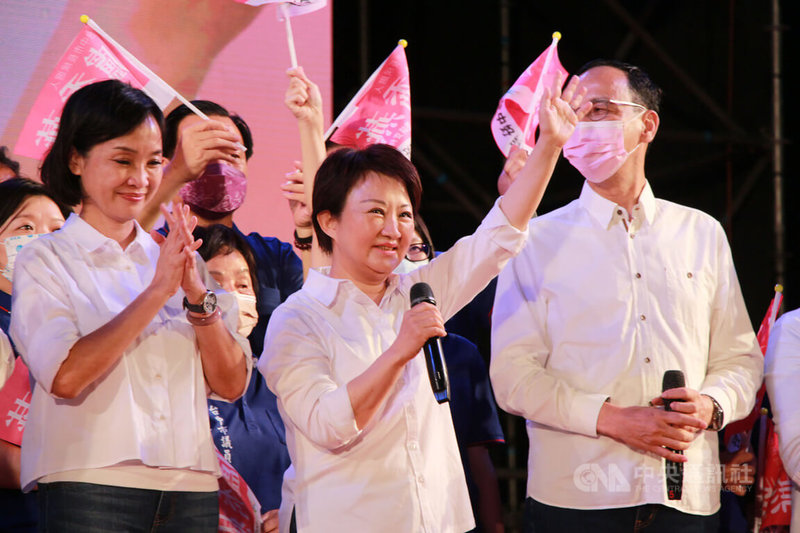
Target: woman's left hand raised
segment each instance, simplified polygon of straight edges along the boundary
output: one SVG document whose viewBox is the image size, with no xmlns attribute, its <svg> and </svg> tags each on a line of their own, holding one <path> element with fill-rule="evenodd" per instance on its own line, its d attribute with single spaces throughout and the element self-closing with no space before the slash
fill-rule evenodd
<svg viewBox="0 0 800 533">
<path fill-rule="evenodd" d="M 592 106 L 592 102 L 582 102 L 586 91 L 579 86 L 579 78 L 574 75 L 562 92 L 560 87 L 563 81 L 560 71 L 554 78 L 552 86 L 544 89 L 544 94 L 542 98 L 539 110 L 539 120 L 540 138 L 548 137 L 559 146 L 563 146 L 572 134 L 578 122 L 590 111 Z"/>
<path fill-rule="evenodd" d="M 199 301 L 206 292 L 206 288 L 200 277 L 197 269 L 195 252 L 202 245 L 202 240 L 195 240 L 192 233 L 197 223 L 196 217 L 190 215 L 189 207 L 184 205 L 177 205 L 171 213 L 163 204 L 161 208 L 170 229 L 169 233 L 166 238 L 155 232 L 150 233 L 160 246 L 161 250 L 156 270 L 156 276 L 169 281 L 170 295 L 174 294 L 178 287 L 182 288 L 190 302 Z"/>
</svg>

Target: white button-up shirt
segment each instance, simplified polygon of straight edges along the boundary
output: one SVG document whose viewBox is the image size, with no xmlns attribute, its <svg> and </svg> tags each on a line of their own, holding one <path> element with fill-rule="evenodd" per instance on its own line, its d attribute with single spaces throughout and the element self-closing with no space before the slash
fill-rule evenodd
<svg viewBox="0 0 800 533">
<path fill-rule="evenodd" d="M 498 403 L 504 410 L 526 417 L 530 444 L 527 495 L 543 503 L 566 508 L 597 509 L 659 503 L 693 514 L 709 515 L 718 509 L 720 485 L 716 432 L 701 431 L 686 454 L 682 501 L 667 500 L 662 458 L 640 452 L 596 433 L 597 416 L 604 401 L 621 406 L 644 406 L 661 392 L 665 370 L 683 370 L 687 386 L 715 398 L 724 410 L 725 423 L 747 416 L 762 377 L 762 359 L 740 290 L 726 237 L 719 223 L 700 211 L 655 198 L 647 183 L 629 221 L 627 210 L 600 196 L 585 184 L 578 200 L 531 221 L 527 246 L 499 276 L 493 315 L 491 377 Z"/>
<path fill-rule="evenodd" d="M 793 482 L 792 489 L 792 510 L 791 531 L 800 531 L 800 455 L 800 388 L 798 384 L 800 380 L 800 308 L 783 315 L 775 324 L 770 334 L 769 343 L 765 359 L 765 379 L 779 439 L 780 455 L 785 470 Z"/>
<path fill-rule="evenodd" d="M 31 404 L 22 444 L 21 482 L 24 490 L 29 490 L 40 476 L 68 471 L 101 468 L 124 462 L 139 461 L 149 466 L 219 473 L 210 431 L 206 402 L 208 390 L 194 333 L 182 308 L 183 290 L 177 292 L 111 368 L 75 399 L 59 399 L 52 394 L 52 382 L 75 342 L 110 321 L 147 288 L 154 275 L 160 247 L 137 224 L 135 240 L 124 250 L 76 215 L 71 215 L 60 231 L 39 238 L 22 249 L 15 265 L 11 335 L 35 381 Z M 235 300 L 221 290 L 217 295 L 227 329 L 235 333 L 238 318 Z M 246 339 L 232 333 L 245 352 L 250 370 L 250 349 Z M 215 286 L 200 258 L 198 265 L 208 287 Z"/>
<path fill-rule="evenodd" d="M 385 294 L 379 306 L 348 280 L 329 278 L 326 271 L 310 271 L 305 286 L 275 310 L 267 329 L 264 354 L 257 364 L 276 396 L 286 427 L 287 443 L 296 473 L 294 492 L 298 532 L 354 531 L 461 532 L 474 528 L 472 513 L 448 405 L 435 402 L 422 356 L 409 362 L 379 411 L 361 431 L 357 428 L 346 385 L 369 367 L 396 339 L 405 313 L 410 307 L 409 292 L 412 285 L 422 280 L 430 285 L 445 320 L 473 298 L 523 246 L 525 233 L 511 227 L 502 212 L 496 205 L 474 235 L 460 240 L 455 246 L 426 265 L 406 275 L 391 275 Z"/>
</svg>

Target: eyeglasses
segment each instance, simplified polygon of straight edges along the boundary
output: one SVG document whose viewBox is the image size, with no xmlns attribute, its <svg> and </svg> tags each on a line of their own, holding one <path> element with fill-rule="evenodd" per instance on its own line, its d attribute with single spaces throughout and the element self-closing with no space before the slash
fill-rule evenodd
<svg viewBox="0 0 800 533">
<path fill-rule="evenodd" d="M 604 120 L 610 112 L 615 114 L 618 110 L 613 106 L 631 106 L 639 108 L 645 112 L 648 108 L 638 103 L 611 99 L 596 99 L 592 101 L 592 108 L 586 116 L 585 118 L 591 121 L 597 121 Z"/>
<path fill-rule="evenodd" d="M 425 260 L 430 258 L 430 247 L 425 243 L 412 243 L 409 248 L 406 257 L 407 260 L 413 262 L 417 262 Z"/>
</svg>

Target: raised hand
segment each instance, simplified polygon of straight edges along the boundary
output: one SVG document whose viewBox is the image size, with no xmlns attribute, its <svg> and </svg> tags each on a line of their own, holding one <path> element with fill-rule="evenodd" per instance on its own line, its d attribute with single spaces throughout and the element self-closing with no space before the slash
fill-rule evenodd
<svg viewBox="0 0 800 533">
<path fill-rule="evenodd" d="M 544 93 L 539 110 L 539 122 L 540 136 L 548 136 L 559 146 L 563 146 L 572 134 L 578 122 L 588 113 L 592 106 L 591 102 L 582 102 L 586 91 L 579 86 L 579 79 L 574 75 L 562 92 L 560 88 L 563 81 L 560 71 L 554 78 L 552 87 L 544 89 Z"/>
<path fill-rule="evenodd" d="M 318 86 L 307 78 L 302 67 L 288 69 L 287 74 L 290 78 L 290 83 L 285 95 L 284 103 L 294 115 L 298 121 L 306 121 L 314 123 L 321 128 L 323 120 L 322 107 L 322 98 Z"/>
<path fill-rule="evenodd" d="M 283 196 L 288 200 L 289 206 L 293 216 L 295 227 L 300 228 L 311 228 L 312 224 L 311 215 L 311 206 L 307 205 L 305 201 L 305 184 L 302 163 L 298 161 L 294 161 L 295 170 L 286 174 L 286 181 L 280 186 Z"/>
<path fill-rule="evenodd" d="M 245 158 L 245 154 L 241 149 L 237 136 L 225 123 L 212 119 L 199 121 L 184 128 L 180 134 L 173 158 L 169 164 L 170 171 L 177 173 L 182 181 L 190 181 L 199 177 L 207 165 L 212 161 L 221 160 L 228 162 L 236 167 L 240 160 Z"/>
</svg>

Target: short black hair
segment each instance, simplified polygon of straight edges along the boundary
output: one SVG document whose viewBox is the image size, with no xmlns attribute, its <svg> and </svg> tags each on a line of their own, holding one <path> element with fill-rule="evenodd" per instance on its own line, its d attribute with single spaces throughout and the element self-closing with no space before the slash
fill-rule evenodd
<svg viewBox="0 0 800 533">
<path fill-rule="evenodd" d="M 373 144 L 364 149 L 341 148 L 330 153 L 321 165 L 316 174 L 312 200 L 312 220 L 319 245 L 323 252 L 331 253 L 333 249 L 332 239 L 322 229 L 317 219 L 320 213 L 327 211 L 334 217 L 341 215 L 350 191 L 370 173 L 377 173 L 401 182 L 405 187 L 412 205 L 414 217 L 418 212 L 422 191 L 419 175 L 413 164 L 394 147 L 384 144 Z"/>
<path fill-rule="evenodd" d="M 246 149 L 245 154 L 246 159 L 249 160 L 253 154 L 253 138 L 250 128 L 241 116 L 231 113 L 224 107 L 214 102 L 206 100 L 193 100 L 191 102 L 195 107 L 208 116 L 218 116 L 230 118 L 239 131 L 242 137 L 243 143 Z M 167 115 L 165 123 L 164 144 L 164 157 L 171 159 L 174 155 L 177 145 L 179 125 L 184 118 L 195 113 L 182 103 Z"/>
<path fill-rule="evenodd" d="M 255 257 L 249 245 L 243 237 L 232 228 L 221 224 L 214 224 L 206 227 L 196 227 L 193 233 L 195 239 L 202 239 L 203 242 L 198 251 L 202 258 L 206 261 L 218 255 L 227 255 L 235 251 L 239 251 L 244 258 L 249 269 L 254 292 L 258 294 L 258 283 Z"/>
<path fill-rule="evenodd" d="M 644 70 L 639 67 L 619 60 L 598 58 L 588 62 L 578 69 L 575 75 L 579 76 L 591 69 L 604 66 L 612 67 L 622 71 L 627 74 L 628 84 L 637 102 L 654 111 L 659 113 L 662 96 L 662 90 L 650 77 Z"/>
<path fill-rule="evenodd" d="M 70 171 L 70 160 L 74 151 L 85 157 L 92 147 L 112 139 L 123 136 L 133 131 L 149 117 L 154 119 L 163 135 L 164 124 L 162 110 L 146 93 L 118 80 L 106 80 L 84 86 L 70 96 L 63 108 L 56 138 L 50 150 L 44 158 L 41 169 L 41 179 L 57 199 L 70 206 L 77 205 L 82 199 L 81 179 Z"/>
<path fill-rule="evenodd" d="M 72 213 L 71 208 L 58 200 L 53 194 L 40 183 L 26 178 L 19 177 L 15 177 L 0 183 L 0 227 L 2 227 L 28 198 L 38 196 L 43 196 L 48 198 L 54 202 L 61 212 L 65 219 Z"/>
<path fill-rule="evenodd" d="M 8 154 L 8 148 L 5 146 L 0 146 L 0 165 L 4 166 L 8 168 L 13 172 L 15 176 L 19 176 L 20 165 L 17 161 L 12 159 Z"/>
</svg>

